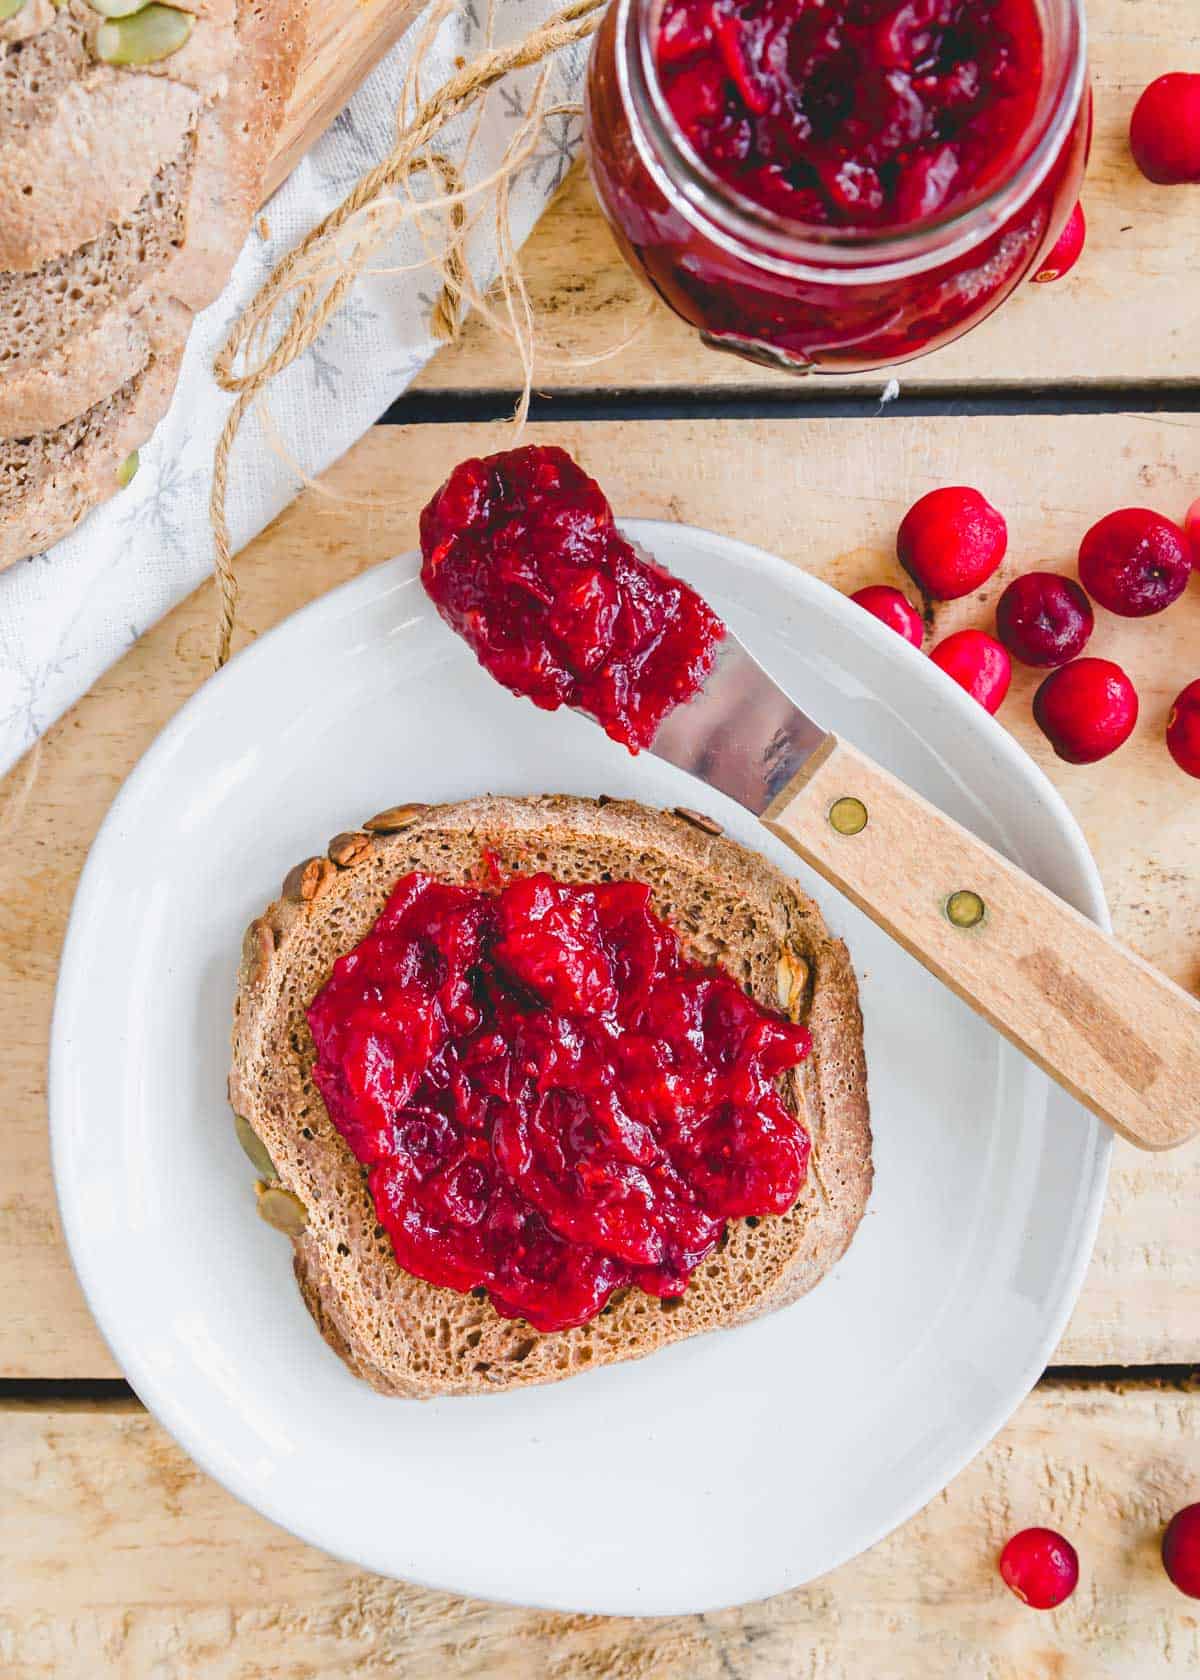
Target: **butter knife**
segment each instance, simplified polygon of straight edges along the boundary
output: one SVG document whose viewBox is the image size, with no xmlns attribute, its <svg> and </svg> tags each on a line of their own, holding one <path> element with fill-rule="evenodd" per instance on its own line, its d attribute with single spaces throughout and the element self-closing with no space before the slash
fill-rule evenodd
<svg viewBox="0 0 1200 1680">
<path fill-rule="evenodd" d="M 1166 977 L 847 742 L 823 728 L 793 702 L 728 629 L 704 688 L 664 717 L 649 751 L 736 800 L 1066 1090 L 1129 1141 L 1157 1151 L 1186 1142 L 1200 1126 L 1200 1004 Z"/>
</svg>

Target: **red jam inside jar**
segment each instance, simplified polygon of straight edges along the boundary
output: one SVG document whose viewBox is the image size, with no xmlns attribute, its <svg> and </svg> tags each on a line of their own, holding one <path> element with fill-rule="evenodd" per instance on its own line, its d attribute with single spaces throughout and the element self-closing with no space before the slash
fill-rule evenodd
<svg viewBox="0 0 1200 1680">
<path fill-rule="evenodd" d="M 988 315 L 1048 251 L 1076 201 L 1086 151 L 1090 110 L 1083 70 L 1081 0 L 614 0 L 592 50 L 587 103 L 588 155 L 599 199 L 627 257 L 672 308 L 699 329 L 706 342 L 790 370 L 850 371 L 890 365 L 950 341 Z"/>
<path fill-rule="evenodd" d="M 655 57 L 664 95 L 684 135 L 705 164 L 739 193 L 791 219 L 812 224 L 884 227 L 910 224 L 950 208 L 968 192 L 1000 174 L 1032 120 L 1042 75 L 1042 30 L 1033 0 L 824 0 L 667 0 L 659 23 Z"/>
<path fill-rule="evenodd" d="M 460 464 L 421 514 L 422 582 L 445 621 L 469 643 L 483 667 L 504 686 L 550 711 L 566 704 L 585 711 L 633 752 L 649 746 L 663 717 L 702 688 L 725 628 L 704 601 L 689 587 L 635 551 L 616 528 L 611 508 L 599 487 L 560 447 L 528 446 Z"/>
<path fill-rule="evenodd" d="M 373 1202 L 401 1266 L 421 1279 L 462 1292 L 483 1287 L 498 1311 L 548 1333 L 594 1318 L 617 1288 L 636 1286 L 657 1297 L 678 1297 L 733 1218 L 782 1214 L 794 1204 L 805 1182 L 810 1137 L 780 1096 L 777 1080 L 809 1054 L 809 1033 L 751 1000 L 727 973 L 688 960 L 673 929 L 652 912 L 648 887 L 632 881 L 566 885 L 545 874 L 512 878 L 495 892 L 412 874 L 400 879 L 370 933 L 337 963 L 307 1012 L 316 1052 L 314 1078 L 335 1125 L 367 1172 Z"/>
</svg>

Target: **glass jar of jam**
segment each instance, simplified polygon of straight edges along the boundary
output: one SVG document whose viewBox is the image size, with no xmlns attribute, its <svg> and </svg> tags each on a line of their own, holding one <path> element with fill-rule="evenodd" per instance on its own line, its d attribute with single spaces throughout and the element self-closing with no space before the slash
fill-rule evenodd
<svg viewBox="0 0 1200 1680">
<path fill-rule="evenodd" d="M 599 201 L 629 262 L 706 343 L 788 371 L 862 371 L 902 362 L 951 341 L 985 318 L 1031 273 L 1056 239 L 1078 196 L 1092 124 L 1082 0 L 613 0 L 592 47 L 585 119 L 589 162 Z"/>
</svg>

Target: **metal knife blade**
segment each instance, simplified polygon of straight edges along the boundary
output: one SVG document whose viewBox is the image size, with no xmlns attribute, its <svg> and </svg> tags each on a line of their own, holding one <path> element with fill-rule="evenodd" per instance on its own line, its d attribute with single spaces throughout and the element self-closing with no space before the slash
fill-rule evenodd
<svg viewBox="0 0 1200 1680">
<path fill-rule="evenodd" d="M 792 701 L 727 627 L 705 686 L 688 701 L 677 706 L 661 723 L 648 750 L 735 799 L 755 815 L 761 815 L 830 737 L 827 732 Z"/>
</svg>

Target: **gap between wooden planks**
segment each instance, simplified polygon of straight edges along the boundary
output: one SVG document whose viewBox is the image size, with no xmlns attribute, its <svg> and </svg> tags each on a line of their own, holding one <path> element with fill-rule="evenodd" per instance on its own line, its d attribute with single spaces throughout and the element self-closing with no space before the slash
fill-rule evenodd
<svg viewBox="0 0 1200 1680">
<path fill-rule="evenodd" d="M 1155 187 L 1142 178 L 1128 153 L 1128 115 L 1144 85 L 1168 70 L 1200 68 L 1200 8 L 1191 0 L 1087 0 L 1097 124 L 1093 152 L 1082 194 L 1089 225 L 1089 242 L 1077 270 L 1061 284 L 1023 287 L 988 321 L 955 345 L 891 371 L 834 378 L 794 379 L 703 348 L 694 333 L 659 303 L 652 303 L 649 326 L 620 355 L 594 364 L 572 365 L 570 357 L 593 356 L 621 343 L 647 310 L 649 295 L 624 265 L 580 168 L 523 249 L 522 262 L 538 312 L 538 334 L 548 353 L 535 368 L 536 382 L 575 388 L 772 387 L 819 399 L 857 388 L 879 391 L 892 371 L 906 389 L 987 383 L 1035 387 L 1137 384 L 1194 380 L 1200 360 L 1200 220 L 1197 189 Z M 509 389 L 520 383 L 520 365 L 510 349 L 479 321 L 469 322 L 460 343 L 431 361 L 417 383 L 427 389 Z"/>
<path fill-rule="evenodd" d="M 93 1680 L 97 1674 L 224 1680 L 269 1673 L 275 1680 L 354 1680 L 379 1673 L 393 1680 L 519 1680 L 552 1673 L 558 1680 L 921 1680 L 1179 1680 L 1200 1670 L 1200 1615 L 1162 1574 L 1157 1547 L 1166 1518 L 1200 1493 L 1200 1393 L 1138 1387 L 1120 1391 L 1047 1385 L 1034 1392 L 1002 1434 L 923 1512 L 872 1550 L 809 1586 L 728 1612 L 642 1621 L 555 1614 L 466 1600 L 369 1575 L 294 1540 L 240 1503 L 199 1470 L 141 1410 L 16 1409 L 0 1413 L 0 1475 L 7 1520 L 0 1530 L 0 1657 L 13 1680 Z M 1081 1553 L 1081 1583 L 1071 1600 L 1051 1616 L 1029 1611 L 1006 1591 L 995 1572 L 995 1556 L 1010 1533 L 1033 1522 L 1057 1526 Z"/>
<path fill-rule="evenodd" d="M 605 485 L 619 514 L 673 518 L 754 540 L 849 591 L 869 580 L 903 581 L 892 557 L 895 527 L 908 503 L 934 483 L 974 482 L 1005 511 L 1011 527 L 1010 559 L 978 599 L 943 606 L 935 634 L 990 619 L 990 607 L 1009 574 L 1035 565 L 1066 566 L 1089 522 L 1117 504 L 1146 501 L 1178 516 L 1193 495 L 1200 418 L 1115 416 L 843 421 L 692 421 L 534 425 L 527 436 L 571 448 Z M 47 1034 L 58 955 L 78 871 L 100 818 L 136 759 L 208 672 L 215 608 L 206 587 L 143 638 L 46 737 L 34 790 L 0 853 L 0 1012 L 7 1040 L 0 1066 L 0 1109 L 6 1116 L 6 1187 L 0 1206 L 0 1376 L 67 1378 L 116 1374 L 72 1276 L 57 1224 L 48 1161 L 45 1104 Z M 1195 890 L 1200 792 L 1170 761 L 1160 740 L 1170 700 L 1200 669 L 1200 582 L 1164 616 L 1147 624 L 1101 617 L 1092 647 L 1128 666 L 1141 691 L 1141 722 L 1120 757 L 1090 769 L 1069 768 L 1053 758 L 1028 717 L 1035 673 L 1018 671 L 1002 716 L 1064 792 L 1096 853 L 1119 934 L 1185 986 L 1200 982 L 1200 897 Z M 1136 1364 L 1200 1360 L 1200 1260 L 1193 1213 L 1200 1194 L 1200 1149 L 1148 1158 L 1119 1143 L 1104 1222 L 1083 1297 L 1055 1359 L 1060 1363 Z M 505 426 L 376 427 L 328 475 L 342 493 L 397 498 L 395 509 L 368 509 L 305 492 L 241 558 L 243 636 L 260 632 L 325 589 L 414 544 L 417 510 L 458 459 L 509 442 Z M 264 903 L 292 859 L 265 833 L 262 858 L 230 860 L 260 881 Z M 380 802 L 421 792 L 387 787 Z M 14 797 L 24 772 L 18 765 L 5 790 Z"/>
</svg>

